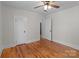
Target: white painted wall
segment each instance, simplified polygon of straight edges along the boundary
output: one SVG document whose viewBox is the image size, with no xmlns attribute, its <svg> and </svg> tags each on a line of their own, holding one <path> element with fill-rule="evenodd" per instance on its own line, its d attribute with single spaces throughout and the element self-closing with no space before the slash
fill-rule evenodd
<svg viewBox="0 0 79 59">
<path fill-rule="evenodd" d="M 27 18 L 27 22 L 26 23 L 28 24 L 25 25 L 27 30 L 27 35 L 28 33 L 27 38 L 26 44 L 27 43 L 35 41 L 40 40 L 40 21 L 42 18 L 42 16 L 36 13 L 24 10 L 15 8 L 12 8 L 7 6 L 3 6 L 2 10 L 3 8 L 2 12 L 3 11 L 2 17 L 3 15 L 3 38 L 2 43 L 3 41 L 4 48 L 13 46 L 17 44 L 16 41 L 18 39 L 14 39 L 17 37 L 13 36 L 17 33 L 14 33 L 14 17 L 17 16 L 21 16 L 25 18 Z M 25 42 L 24 41 L 24 43 L 25 43 Z"/>
<path fill-rule="evenodd" d="M 1 5 L 2 5 L 0 1 L 0 53 L 1 53 L 2 47 L 2 16 L 1 13 L 2 15 L 2 10 L 1 9 L 2 9 Z"/>
<path fill-rule="evenodd" d="M 52 27 L 53 35 L 53 41 L 55 41 L 61 43 L 65 45 L 70 46 L 74 48 L 79 49 L 79 6 L 77 6 L 72 8 L 64 10 L 63 10 L 59 12 L 48 15 L 47 17 L 50 16 L 52 16 L 53 24 L 53 29 Z"/>
</svg>

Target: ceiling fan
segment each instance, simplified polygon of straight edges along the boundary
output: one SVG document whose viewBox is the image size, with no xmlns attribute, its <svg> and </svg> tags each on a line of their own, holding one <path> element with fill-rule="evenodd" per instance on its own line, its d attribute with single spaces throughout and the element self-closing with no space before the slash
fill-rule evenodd
<svg viewBox="0 0 79 59">
<path fill-rule="evenodd" d="M 38 6 L 34 7 L 35 9 L 40 7 L 44 7 L 44 11 L 48 11 L 46 10 L 53 8 L 57 8 L 61 7 L 54 2 L 56 1 L 40 1 L 43 2 L 43 5 Z"/>
</svg>

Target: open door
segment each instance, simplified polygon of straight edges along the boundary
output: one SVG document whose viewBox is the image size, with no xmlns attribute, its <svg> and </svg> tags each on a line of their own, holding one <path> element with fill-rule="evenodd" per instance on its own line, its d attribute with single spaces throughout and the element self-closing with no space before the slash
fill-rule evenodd
<svg viewBox="0 0 79 59">
<path fill-rule="evenodd" d="M 46 31 L 45 30 L 46 34 L 46 38 L 49 40 L 52 40 L 52 21 L 51 17 L 47 17 L 46 19 L 46 23 L 45 27 Z"/>
</svg>

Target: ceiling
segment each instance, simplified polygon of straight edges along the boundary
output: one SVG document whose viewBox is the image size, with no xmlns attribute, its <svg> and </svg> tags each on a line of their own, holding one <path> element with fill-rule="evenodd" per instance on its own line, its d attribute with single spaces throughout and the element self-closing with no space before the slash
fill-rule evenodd
<svg viewBox="0 0 79 59">
<path fill-rule="evenodd" d="M 41 14 L 45 16 L 46 15 L 52 13 L 53 13 L 66 9 L 76 6 L 78 6 L 79 5 L 79 1 L 56 1 L 60 6 L 61 7 L 57 9 L 53 8 L 49 10 L 47 11 L 49 12 L 44 12 L 44 11 L 43 7 L 42 7 L 35 9 L 33 8 L 36 6 L 38 6 L 44 3 L 40 2 L 41 1 L 3 1 L 2 4 L 8 6 L 17 8 L 24 9 L 30 11 L 36 12 Z"/>
</svg>

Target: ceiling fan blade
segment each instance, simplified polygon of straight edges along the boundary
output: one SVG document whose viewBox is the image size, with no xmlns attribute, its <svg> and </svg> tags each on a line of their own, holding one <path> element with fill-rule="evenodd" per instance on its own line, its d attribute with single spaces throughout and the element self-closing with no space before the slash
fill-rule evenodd
<svg viewBox="0 0 79 59">
<path fill-rule="evenodd" d="M 41 5 L 39 6 L 34 7 L 35 9 L 41 7 L 45 5 Z"/>
<path fill-rule="evenodd" d="M 51 1 L 40 1 L 44 3 L 42 4 L 46 4 L 50 2 Z"/>
<path fill-rule="evenodd" d="M 51 7 L 58 8 L 61 6 L 55 5 L 51 5 Z"/>
</svg>

